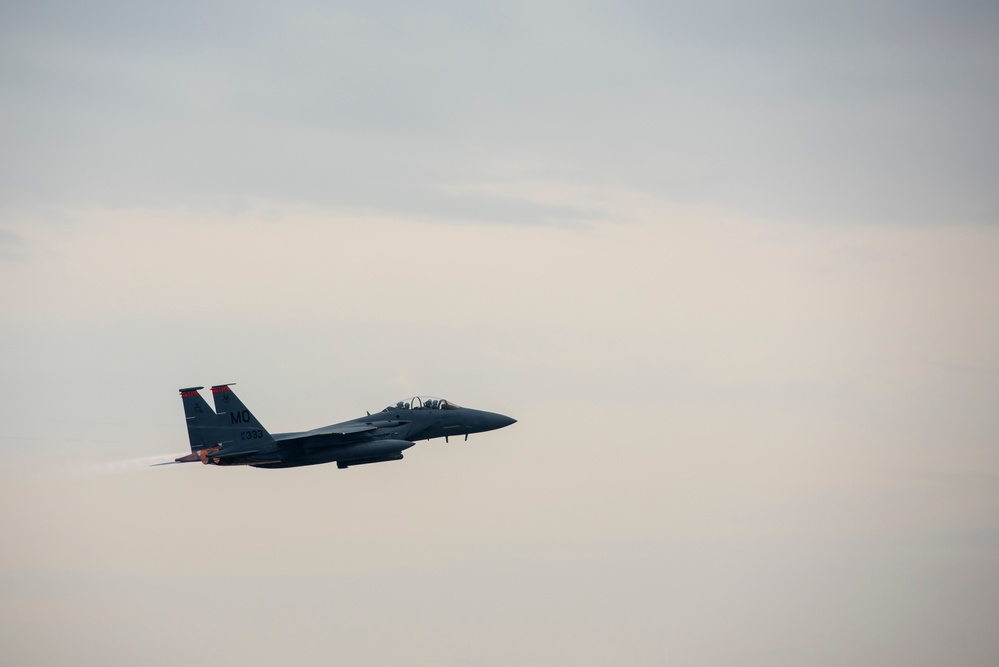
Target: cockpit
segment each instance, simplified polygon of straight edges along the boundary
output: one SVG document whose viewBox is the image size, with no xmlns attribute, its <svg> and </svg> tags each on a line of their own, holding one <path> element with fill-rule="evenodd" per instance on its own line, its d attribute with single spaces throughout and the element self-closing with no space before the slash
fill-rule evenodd
<svg viewBox="0 0 999 667">
<path fill-rule="evenodd" d="M 393 410 L 428 409 L 435 410 L 439 409 L 442 410 L 457 409 L 461 407 L 457 404 L 437 397 L 427 396 L 416 396 L 408 399 L 399 401 L 395 404 L 386 407 L 382 412 L 387 412 Z"/>
</svg>

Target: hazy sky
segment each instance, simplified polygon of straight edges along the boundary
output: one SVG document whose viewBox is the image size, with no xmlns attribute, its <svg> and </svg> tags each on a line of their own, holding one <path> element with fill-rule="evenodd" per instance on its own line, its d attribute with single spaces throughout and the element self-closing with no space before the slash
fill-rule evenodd
<svg viewBox="0 0 999 667">
<path fill-rule="evenodd" d="M 999 8 L 989 2 L 425 3 L 196 3 L 0 3 L 0 619 L 0 665 L 456 665 L 997 665 L 995 619 L 999 613 L 999 131 Z M 302 430 L 354 417 L 412 394 L 431 394 L 518 418 L 517 425 L 460 442 L 420 442 L 402 461 L 339 471 L 334 465 L 278 471 L 147 464 L 188 450 L 178 387 L 229 382 L 270 431 Z"/>
</svg>

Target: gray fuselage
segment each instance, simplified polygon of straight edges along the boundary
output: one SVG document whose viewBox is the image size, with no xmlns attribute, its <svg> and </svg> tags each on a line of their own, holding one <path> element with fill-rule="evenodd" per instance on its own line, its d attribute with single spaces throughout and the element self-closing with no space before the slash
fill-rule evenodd
<svg viewBox="0 0 999 667">
<path fill-rule="evenodd" d="M 274 443 L 266 448 L 233 463 L 265 468 L 281 468 L 337 462 L 343 467 L 399 459 L 402 451 L 414 445 L 415 441 L 472 434 L 497 429 L 515 423 L 514 419 L 501 414 L 461 407 L 443 409 L 403 407 L 390 407 L 382 412 L 303 432 L 273 434 Z"/>
</svg>

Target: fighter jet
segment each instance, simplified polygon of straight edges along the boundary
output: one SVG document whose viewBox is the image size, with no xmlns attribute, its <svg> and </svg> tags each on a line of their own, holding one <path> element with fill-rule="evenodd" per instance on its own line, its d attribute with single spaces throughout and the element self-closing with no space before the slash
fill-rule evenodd
<svg viewBox="0 0 999 667">
<path fill-rule="evenodd" d="M 403 451 L 415 445 L 418 440 L 465 435 L 497 429 L 513 424 L 517 420 L 500 414 L 462 407 L 450 401 L 435 397 L 419 396 L 396 402 L 377 413 L 309 431 L 270 434 L 231 389 L 231 383 L 211 386 L 215 407 L 213 411 L 199 392 L 203 387 L 180 388 L 192 454 L 176 458 L 174 463 L 199 462 L 217 466 L 246 465 L 259 468 L 285 468 L 335 462 L 341 468 L 403 459 Z"/>
</svg>

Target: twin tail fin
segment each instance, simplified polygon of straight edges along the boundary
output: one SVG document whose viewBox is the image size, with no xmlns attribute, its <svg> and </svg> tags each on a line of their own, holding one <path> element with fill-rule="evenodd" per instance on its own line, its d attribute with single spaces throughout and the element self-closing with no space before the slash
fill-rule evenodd
<svg viewBox="0 0 999 667">
<path fill-rule="evenodd" d="M 191 451 L 196 452 L 216 446 L 221 440 L 221 434 L 218 428 L 218 417 L 198 391 L 204 387 L 190 387 L 180 389 L 186 419 Z"/>
<path fill-rule="evenodd" d="M 212 386 L 211 390 L 215 405 L 214 411 L 200 394 L 201 386 L 180 389 L 192 454 L 176 460 L 181 462 L 205 460 L 205 454 L 232 447 L 242 450 L 247 446 L 273 443 L 274 439 L 232 391 L 229 384 Z"/>
<path fill-rule="evenodd" d="M 273 442 L 273 438 L 231 389 L 230 383 L 211 387 L 215 406 L 217 430 L 224 448 L 227 443 L 244 444 L 265 444 Z"/>
</svg>

